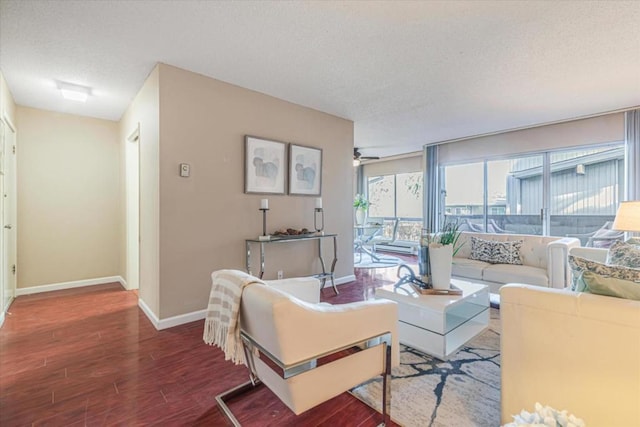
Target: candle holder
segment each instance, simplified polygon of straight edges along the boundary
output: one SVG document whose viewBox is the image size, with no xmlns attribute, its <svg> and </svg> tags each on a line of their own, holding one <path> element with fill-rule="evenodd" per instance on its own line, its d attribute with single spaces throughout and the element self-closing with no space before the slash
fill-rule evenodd
<svg viewBox="0 0 640 427">
<path fill-rule="evenodd" d="M 258 210 L 262 211 L 263 217 L 263 231 L 262 236 L 259 236 L 259 240 L 267 240 L 271 237 L 267 235 L 266 230 L 266 217 L 267 211 L 270 209 L 266 208 L 261 208 Z"/>
<path fill-rule="evenodd" d="M 314 211 L 314 226 L 315 230 L 319 233 L 323 231 L 324 227 L 324 215 L 323 208 L 315 208 Z M 318 225 L 318 218 L 320 221 L 320 225 Z"/>
</svg>

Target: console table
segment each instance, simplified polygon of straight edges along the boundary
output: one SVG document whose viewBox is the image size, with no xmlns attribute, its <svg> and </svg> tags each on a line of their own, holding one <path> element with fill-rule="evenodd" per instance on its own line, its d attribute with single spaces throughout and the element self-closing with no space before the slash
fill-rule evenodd
<svg viewBox="0 0 640 427">
<path fill-rule="evenodd" d="M 245 240 L 246 250 L 246 270 L 251 275 L 251 244 L 259 244 L 260 264 L 260 269 L 259 278 L 262 278 L 265 270 L 265 251 L 266 245 L 273 244 L 285 244 L 311 240 L 316 240 L 318 243 L 318 256 L 321 264 L 322 272 L 312 276 L 322 280 L 322 289 L 325 285 L 328 277 L 331 281 L 332 286 L 335 293 L 339 293 L 335 284 L 334 277 L 335 266 L 337 261 L 337 234 L 311 234 L 300 236 L 271 236 L 270 240 L 248 239 Z M 324 259 L 322 254 L 323 242 L 327 238 L 332 240 L 333 244 L 333 259 L 330 270 L 327 271 Z"/>
</svg>

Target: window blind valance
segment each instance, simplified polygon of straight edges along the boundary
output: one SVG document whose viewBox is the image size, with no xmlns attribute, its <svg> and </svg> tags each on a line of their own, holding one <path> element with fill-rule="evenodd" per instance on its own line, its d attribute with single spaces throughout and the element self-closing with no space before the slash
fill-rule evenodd
<svg viewBox="0 0 640 427">
<path fill-rule="evenodd" d="M 441 164 L 456 163 L 495 157 L 575 147 L 592 144 L 625 141 L 624 113 L 620 112 L 589 118 L 525 129 L 441 144 L 439 146 L 439 160 Z"/>
</svg>

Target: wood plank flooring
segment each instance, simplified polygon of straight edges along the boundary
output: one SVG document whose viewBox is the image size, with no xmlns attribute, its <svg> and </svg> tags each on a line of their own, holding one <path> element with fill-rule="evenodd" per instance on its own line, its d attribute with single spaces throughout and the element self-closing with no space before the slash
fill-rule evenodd
<svg viewBox="0 0 640 427">
<path fill-rule="evenodd" d="M 21 296 L 13 302 L 0 333 L 0 426 L 100 426 L 107 425 L 220 426 L 229 425 L 214 403 L 216 395 L 249 379 L 246 368 L 225 361 L 222 351 L 202 343 L 203 320 L 160 331 L 156 330 L 137 306 L 137 292 L 124 290 L 118 283 L 76 289 Z M 380 415 L 346 392 L 297 417 L 264 386 L 241 398 L 230 402 L 230 407 L 244 426 L 376 426 Z M 334 295 L 330 286 L 322 291 L 322 300 L 334 304 L 371 299 L 377 286 L 395 282 L 395 268 L 356 271 L 357 281 L 339 287 L 340 295 Z"/>
</svg>

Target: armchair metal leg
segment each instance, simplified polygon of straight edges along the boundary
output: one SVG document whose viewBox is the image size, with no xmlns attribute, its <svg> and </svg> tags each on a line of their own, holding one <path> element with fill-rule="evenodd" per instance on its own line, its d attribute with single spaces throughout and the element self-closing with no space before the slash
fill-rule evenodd
<svg viewBox="0 0 640 427">
<path fill-rule="evenodd" d="M 391 386 L 391 345 L 385 345 L 386 349 L 385 354 L 384 371 L 382 375 L 383 379 L 382 402 L 382 421 L 381 426 L 385 426 L 390 424 Z"/>
<path fill-rule="evenodd" d="M 249 391 L 262 384 L 259 379 L 254 379 L 256 380 L 251 380 L 239 385 L 220 394 L 215 397 L 216 403 L 223 413 L 224 416 L 231 422 L 234 427 L 241 427 L 240 423 L 234 415 L 231 410 L 227 405 L 225 400 L 227 400 L 245 393 Z"/>
</svg>

